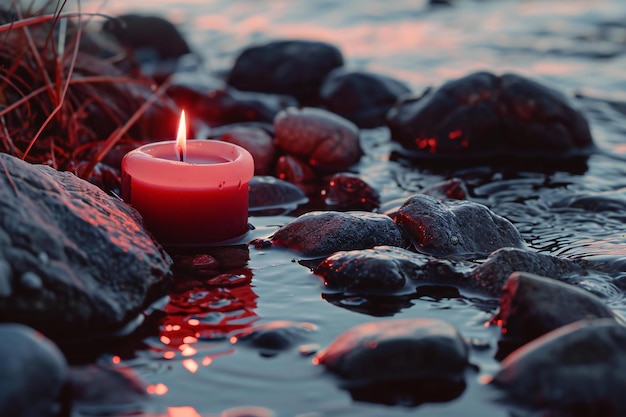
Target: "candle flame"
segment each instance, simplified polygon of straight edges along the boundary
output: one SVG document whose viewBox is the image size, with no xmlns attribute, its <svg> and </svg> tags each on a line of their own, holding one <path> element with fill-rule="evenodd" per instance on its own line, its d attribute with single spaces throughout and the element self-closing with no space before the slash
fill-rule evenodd
<svg viewBox="0 0 626 417">
<path fill-rule="evenodd" d="M 186 128 L 185 113 L 182 109 L 177 135 L 176 144 L 176 152 L 181 162 L 185 161 L 186 153 Z"/>
</svg>

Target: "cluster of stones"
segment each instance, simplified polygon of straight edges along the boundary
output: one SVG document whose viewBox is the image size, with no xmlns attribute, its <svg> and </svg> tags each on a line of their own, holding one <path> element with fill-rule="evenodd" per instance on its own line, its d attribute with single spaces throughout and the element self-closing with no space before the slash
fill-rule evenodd
<svg viewBox="0 0 626 417">
<path fill-rule="evenodd" d="M 529 405 L 571 411 L 581 408 L 623 416 L 626 406 L 620 387 L 624 387 L 626 329 L 601 299 L 570 284 L 584 276 L 589 265 L 529 251 L 514 225 L 485 206 L 467 200 L 463 185 L 455 181 L 438 185 L 406 199 L 397 210 L 388 213 L 323 211 L 306 213 L 281 227 L 265 242 L 252 242 L 258 246 L 276 245 L 296 250 L 304 257 L 320 260 L 313 272 L 322 277 L 328 290 L 353 294 L 404 295 L 423 285 L 448 285 L 501 298 L 499 311 L 492 321 L 504 330 L 499 353 L 504 362 L 491 383 Z M 515 74 L 474 73 L 414 97 L 406 84 L 379 74 L 346 70 L 341 52 L 331 44 L 289 39 L 247 48 L 239 55 L 225 82 L 211 79 L 203 83 L 181 71 L 172 80 L 167 95 L 215 129 L 212 134 L 248 148 L 254 156 L 257 175 L 273 175 L 297 184 L 350 169 L 360 161 L 359 129 L 386 126 L 404 151 L 445 157 L 520 154 L 561 156 L 593 146 L 587 122 L 560 93 Z M 166 294 L 171 277 L 172 259 L 143 227 L 138 214 L 122 202 L 76 176 L 29 164 L 7 155 L 0 155 L 0 315 L 3 321 L 21 323 L 0 325 L 0 351 L 24 365 L 39 359 L 34 376 L 0 366 L 0 415 L 55 415 L 64 412 L 69 370 L 61 352 L 37 332 L 61 344 L 78 334 L 84 337 L 121 332 L 153 301 Z M 464 391 L 470 349 L 462 336 L 450 324 L 439 320 L 405 319 L 377 321 L 350 329 L 312 359 L 338 376 L 355 399 L 391 404 L 449 400 Z M 308 323 L 287 322 L 255 327 L 233 337 L 234 342 L 259 348 L 264 355 L 271 355 L 304 339 L 316 328 Z M 252 184 L 251 207 L 270 208 L 307 199 L 296 190 L 266 177 Z M 379 195 L 348 174 L 331 181 L 371 209 L 379 205 Z M 162 50 L 162 60 L 177 59 L 190 52 L 183 39 L 177 50 Z M 104 30 L 115 35 L 121 43 L 139 49 L 122 29 L 108 25 Z M 41 374 L 50 382 L 42 391 L 32 392 Z M 345 194 L 332 194 L 333 201 L 343 201 Z M 193 258 L 207 270 L 213 264 Z"/>
<path fill-rule="evenodd" d="M 591 414 L 620 415 L 626 410 L 626 403 L 616 387 L 623 386 L 626 357 L 622 348 L 626 334 L 623 320 L 606 305 L 602 298 L 576 286 L 595 266 L 589 262 L 575 261 L 535 252 L 527 248 L 515 227 L 483 205 L 466 200 L 439 200 L 423 193 L 408 198 L 394 213 L 381 214 L 361 212 L 313 212 L 302 215 L 277 230 L 269 239 L 269 243 L 299 251 L 303 257 L 317 258 L 313 272 L 324 280 L 324 291 L 352 296 L 404 296 L 425 288 L 426 294 L 439 287 L 450 286 L 472 294 L 500 297 L 500 306 L 490 323 L 503 329 L 495 359 L 502 360 L 502 366 L 488 385 L 506 390 L 512 399 L 526 405 L 566 413 L 582 409 Z M 471 371 L 467 353 L 470 348 L 454 328 L 445 322 L 416 319 L 394 319 L 364 324 L 349 330 L 313 359 L 338 375 L 355 399 L 393 404 L 418 404 L 425 401 L 441 401 L 459 396 L 465 386 L 465 375 Z M 456 184 L 446 182 L 433 187 L 440 191 L 447 185 L 456 189 Z M 605 273 L 611 269 L 603 262 L 596 266 Z M 612 272 L 619 276 L 619 264 Z"/>
</svg>

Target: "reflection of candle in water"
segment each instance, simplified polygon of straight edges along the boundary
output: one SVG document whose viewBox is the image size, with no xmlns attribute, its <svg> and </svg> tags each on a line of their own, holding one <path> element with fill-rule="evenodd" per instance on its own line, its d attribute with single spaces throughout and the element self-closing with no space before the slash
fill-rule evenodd
<svg viewBox="0 0 626 417">
<path fill-rule="evenodd" d="M 215 140 L 194 140 L 187 142 L 183 112 L 176 141 L 165 141 L 145 145 L 126 154 L 122 162 L 122 193 L 124 200 L 137 209 L 142 216 L 147 227 L 163 245 L 204 245 L 234 238 L 246 233 L 248 229 L 248 181 L 253 177 L 254 165 L 252 157 L 248 151 L 234 144 Z"/>
</svg>

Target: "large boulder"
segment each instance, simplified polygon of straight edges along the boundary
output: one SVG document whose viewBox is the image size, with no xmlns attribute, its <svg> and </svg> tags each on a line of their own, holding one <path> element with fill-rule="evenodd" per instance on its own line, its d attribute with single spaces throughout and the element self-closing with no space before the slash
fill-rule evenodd
<svg viewBox="0 0 626 417">
<path fill-rule="evenodd" d="M 117 330 L 138 315 L 148 304 L 164 294 L 171 275 L 171 260 L 161 247 L 143 227 L 139 215 L 122 201 L 106 194 L 100 189 L 68 172 L 60 172 L 43 165 L 32 165 L 6 154 L 0 154 L 0 320 L 24 323 L 53 338 L 85 337 Z"/>
<path fill-rule="evenodd" d="M 394 140 L 416 156 L 422 155 L 451 157 L 518 156 L 527 155 L 533 157 L 545 155 L 564 156 L 571 152 L 591 147 L 593 143 L 588 123 L 583 114 L 576 109 L 565 95 L 554 89 L 519 75 L 509 73 L 498 76 L 487 72 L 477 72 L 446 83 L 437 89 L 431 89 L 419 97 L 407 97 L 389 111 L 387 122 Z"/>
</svg>

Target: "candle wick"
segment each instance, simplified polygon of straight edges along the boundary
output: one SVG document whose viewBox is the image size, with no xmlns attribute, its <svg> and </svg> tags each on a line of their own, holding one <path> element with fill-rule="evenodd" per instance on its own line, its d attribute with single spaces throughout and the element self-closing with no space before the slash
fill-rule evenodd
<svg viewBox="0 0 626 417">
<path fill-rule="evenodd" d="M 177 146 L 178 151 L 179 155 L 180 162 L 184 162 L 184 155 L 182 146 L 178 145 L 180 146 Z"/>
</svg>

